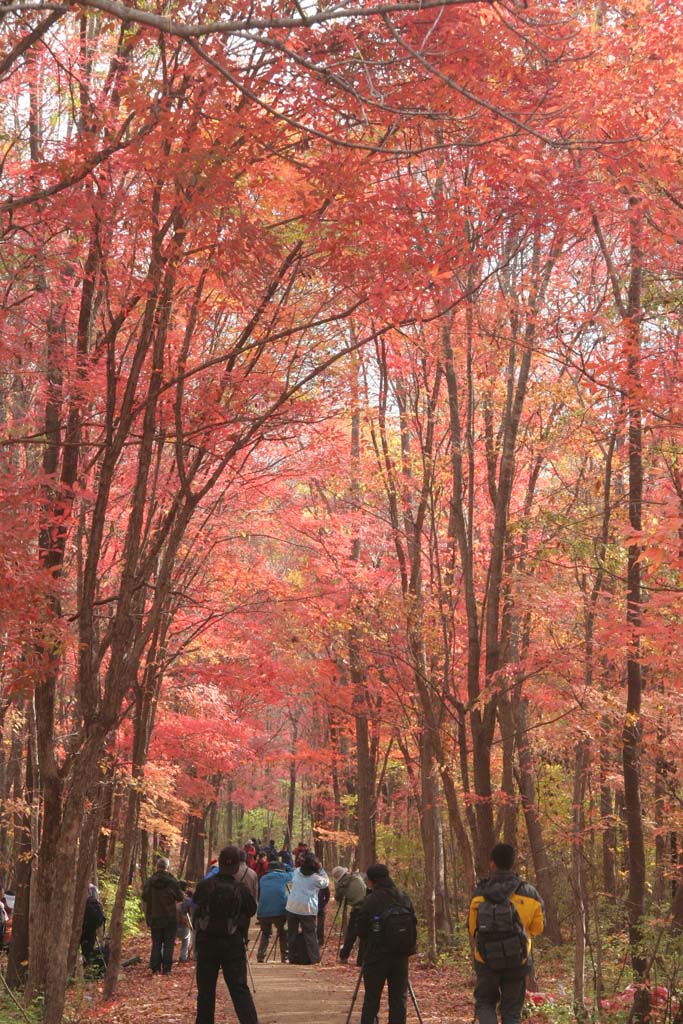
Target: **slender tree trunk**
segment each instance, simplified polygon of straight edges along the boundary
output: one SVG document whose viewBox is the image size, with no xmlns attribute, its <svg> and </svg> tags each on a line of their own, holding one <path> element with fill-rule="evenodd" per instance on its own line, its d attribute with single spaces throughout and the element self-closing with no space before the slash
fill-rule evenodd
<svg viewBox="0 0 683 1024">
<path fill-rule="evenodd" d="M 96 881 L 93 875 L 93 866 L 96 860 L 97 841 L 101 825 L 103 786 L 100 781 L 97 795 L 84 817 L 79 839 L 78 860 L 72 931 L 68 960 L 68 975 L 72 975 L 75 967 L 81 936 L 83 918 L 89 883 Z"/>
<path fill-rule="evenodd" d="M 551 866 L 544 837 L 536 800 L 535 776 L 531 749 L 529 741 L 529 725 L 528 702 L 526 698 L 521 698 L 516 702 L 515 709 L 517 736 L 516 741 L 519 765 L 517 778 L 534 867 L 536 883 L 540 893 L 544 900 L 546 912 L 546 935 L 551 942 L 558 944 L 562 942 L 562 936 L 556 904 Z"/>
<path fill-rule="evenodd" d="M 585 797 L 590 754 L 590 741 L 582 738 L 576 745 L 573 795 L 572 850 L 572 881 L 574 904 L 575 945 L 574 954 L 574 986 L 573 993 L 574 1015 L 577 1021 L 585 1021 L 587 1017 L 585 1005 L 585 968 L 587 925 L 587 902 L 585 878 Z"/>
<path fill-rule="evenodd" d="M 617 868 L 616 857 L 617 837 L 615 800 L 613 788 L 608 784 L 607 777 L 611 763 L 611 752 L 607 744 L 603 742 L 600 749 L 600 771 L 601 775 L 600 790 L 600 812 L 602 824 L 602 884 L 604 892 L 607 896 L 615 897 L 617 893 Z M 608 724 L 603 718 L 603 733 L 607 730 Z"/>
<path fill-rule="evenodd" d="M 16 988 L 22 987 L 26 981 L 29 950 L 31 887 L 35 864 L 33 854 L 33 835 L 34 825 L 33 818 L 37 812 L 35 805 L 35 745 L 32 741 L 31 732 L 31 720 L 33 713 L 32 704 L 26 715 L 26 760 L 24 800 L 25 808 L 21 815 L 19 826 L 15 830 L 15 865 L 14 869 L 15 887 L 15 903 L 13 915 L 12 940 L 9 948 L 7 970 L 7 980 L 11 987 Z"/>
<path fill-rule="evenodd" d="M 132 861 L 140 804 L 140 792 L 139 785 L 134 784 L 129 787 L 119 875 L 114 905 L 109 924 L 110 951 L 104 988 L 104 996 L 109 1000 L 113 995 L 117 984 L 121 961 L 125 903 L 128 891 L 128 880 Z"/>
<path fill-rule="evenodd" d="M 498 714 L 502 745 L 502 778 L 501 782 L 502 798 L 502 830 L 504 841 L 517 849 L 517 804 L 515 786 L 514 771 L 515 732 L 514 717 L 512 703 L 508 695 L 501 694 L 498 701 Z"/>
</svg>

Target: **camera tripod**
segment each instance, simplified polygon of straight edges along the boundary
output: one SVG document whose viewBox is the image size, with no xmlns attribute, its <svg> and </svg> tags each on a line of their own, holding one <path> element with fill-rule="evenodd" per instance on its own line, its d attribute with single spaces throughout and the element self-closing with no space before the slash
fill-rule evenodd
<svg viewBox="0 0 683 1024">
<path fill-rule="evenodd" d="M 350 1024 L 351 1018 L 358 994 L 363 974 L 362 967 L 359 972 L 350 1007 L 347 1016 L 345 1024 Z M 417 1001 L 415 993 L 410 980 L 408 980 L 408 989 L 419 1023 L 424 1024 Z M 375 1018 L 374 1024 L 378 1024 L 378 1018 Z"/>
</svg>

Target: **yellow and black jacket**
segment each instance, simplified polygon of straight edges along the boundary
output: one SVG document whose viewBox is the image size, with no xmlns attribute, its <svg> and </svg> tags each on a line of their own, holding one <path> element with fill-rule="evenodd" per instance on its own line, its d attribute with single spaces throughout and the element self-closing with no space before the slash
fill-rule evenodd
<svg viewBox="0 0 683 1024">
<path fill-rule="evenodd" d="M 542 934 L 544 927 L 544 906 L 542 898 L 534 886 L 520 879 L 518 875 L 511 871 L 495 871 L 487 878 L 479 881 L 474 891 L 470 906 L 468 923 L 470 936 L 475 940 L 474 957 L 476 962 L 483 963 L 483 959 L 476 948 L 477 907 L 487 898 L 496 904 L 509 898 L 516 909 L 527 937 L 527 960 L 531 955 L 532 937 Z"/>
</svg>

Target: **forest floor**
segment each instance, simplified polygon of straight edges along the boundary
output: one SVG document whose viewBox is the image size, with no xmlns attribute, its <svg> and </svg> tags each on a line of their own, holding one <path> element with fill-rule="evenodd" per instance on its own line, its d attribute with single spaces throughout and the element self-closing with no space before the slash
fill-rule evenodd
<svg viewBox="0 0 683 1024">
<path fill-rule="evenodd" d="M 140 956 L 140 962 L 122 970 L 115 1000 L 102 1001 L 102 983 L 84 983 L 72 991 L 64 1024 L 193 1024 L 196 1003 L 196 988 L 193 963 L 175 964 L 169 977 L 151 976 L 148 966 L 149 940 L 144 936 L 128 942 L 125 957 Z M 358 968 L 339 964 L 329 949 L 321 965 L 307 967 L 272 963 L 260 964 L 250 961 L 255 991 L 255 1000 L 260 1024 L 345 1024 L 358 976 Z M 424 1024 L 471 1024 L 473 1014 L 471 974 L 468 967 L 448 966 L 427 969 L 414 959 L 411 963 L 411 980 Z M 219 977 L 215 1024 L 232 1024 L 236 1019 L 225 985 Z M 527 1021 L 538 1024 L 547 1019 L 531 1004 Z M 363 991 L 361 984 L 352 1019 L 353 1024 L 359 1022 Z M 408 1024 L 418 1020 L 415 1010 L 409 1001 Z M 379 1022 L 386 1020 L 386 1001 L 384 997 Z"/>
</svg>

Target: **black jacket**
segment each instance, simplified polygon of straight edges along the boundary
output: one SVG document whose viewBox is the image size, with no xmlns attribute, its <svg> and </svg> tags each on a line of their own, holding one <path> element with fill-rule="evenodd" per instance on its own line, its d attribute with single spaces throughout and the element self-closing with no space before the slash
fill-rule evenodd
<svg viewBox="0 0 683 1024">
<path fill-rule="evenodd" d="M 82 938 L 94 937 L 96 932 L 99 927 L 105 924 L 106 918 L 100 901 L 94 897 L 89 897 L 86 902 L 82 927 Z"/>
<path fill-rule="evenodd" d="M 157 870 L 154 874 L 149 877 L 143 889 L 142 899 L 145 905 L 145 917 L 149 927 L 165 927 L 177 923 L 176 904 L 185 898 L 177 880 L 170 872 Z"/>
<path fill-rule="evenodd" d="M 247 932 L 250 920 L 256 912 L 257 906 L 252 894 L 245 884 L 234 879 L 234 873 L 225 873 L 233 879 L 236 891 L 240 899 L 240 913 L 238 919 L 239 944 L 243 945 L 241 936 Z M 217 880 L 224 874 L 220 872 L 216 875 L 204 879 L 198 884 L 193 897 L 193 902 L 196 906 L 195 915 L 195 923 L 198 917 L 208 906 L 212 888 Z M 196 936 L 198 942 L 205 942 L 215 938 L 210 931 L 197 930 Z"/>
<path fill-rule="evenodd" d="M 372 929 L 375 918 L 379 918 L 387 907 L 394 903 L 400 903 L 408 908 L 412 913 L 417 927 L 417 921 L 412 903 L 406 893 L 398 889 L 395 885 L 381 886 L 375 884 L 374 888 L 370 891 L 358 908 L 357 928 L 359 936 L 366 939 L 366 946 L 363 963 L 368 964 L 378 961 L 387 956 L 396 956 L 383 949 L 381 935 Z"/>
</svg>

